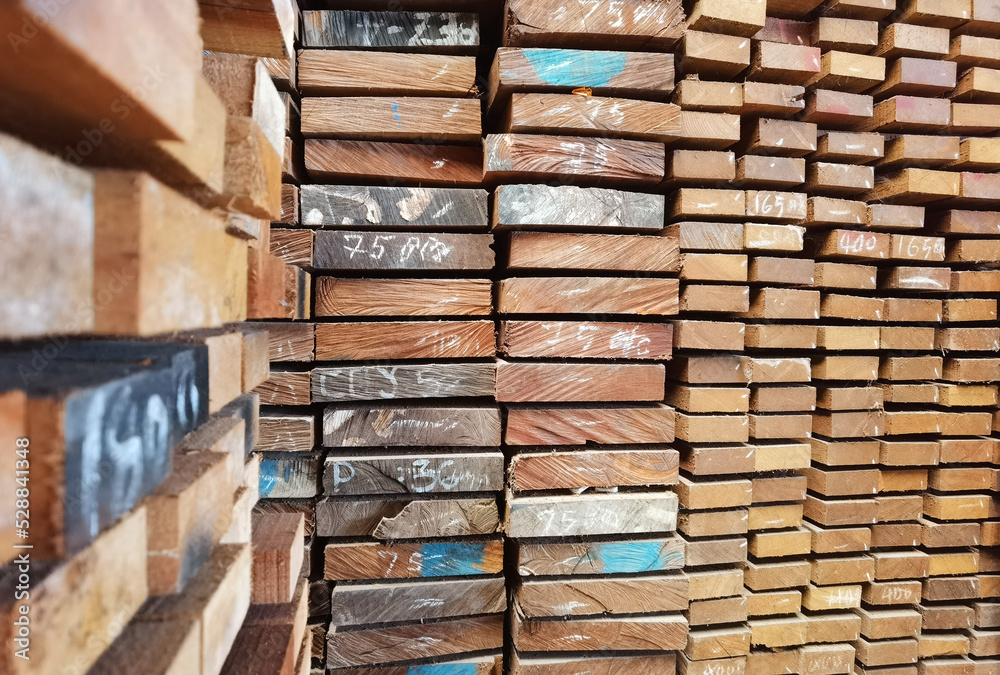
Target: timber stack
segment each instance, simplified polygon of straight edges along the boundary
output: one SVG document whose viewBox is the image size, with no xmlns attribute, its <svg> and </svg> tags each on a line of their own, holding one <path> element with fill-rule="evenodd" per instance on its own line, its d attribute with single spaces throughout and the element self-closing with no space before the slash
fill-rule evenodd
<svg viewBox="0 0 1000 675">
<path fill-rule="evenodd" d="M 255 305 L 260 290 L 253 270 L 266 240 L 268 221 L 279 216 L 285 110 L 260 56 L 291 58 L 297 10 L 290 1 L 243 2 L 244 9 L 185 0 L 161 9 L 83 1 L 48 6 L 13 1 L 0 14 L 0 24 L 14 51 L 0 68 L 3 110 L 0 116 L 0 305 L 0 403 L 4 508 L 0 523 L 3 636 L 9 647 L 0 658 L 4 673 L 247 673 L 243 644 L 251 624 L 295 667 L 305 645 L 304 582 L 299 581 L 302 539 L 291 534 L 275 544 L 275 527 L 252 518 L 258 492 L 257 428 L 259 397 L 252 391 L 269 378 L 268 333 L 245 319 L 285 315 Z M 241 34 L 238 43 L 223 41 L 210 17 L 225 13 L 225 30 Z M 269 672 L 276 653 L 252 652 L 264 667 L 253 672 Z"/>
<path fill-rule="evenodd" d="M 0 657 L 3 673 L 113 672 L 381 675 L 788 675 L 995 675 L 1000 672 L 1000 137 L 1000 2 L 986 0 L 181 0 L 164 9 L 113 9 L 94 0 L 73 0 L 50 16 L 29 0 L 15 0 L 0 16 L 15 55 L 0 71 L 0 459 L 5 457 L 0 524 L 1 635 L 16 646 L 28 615 L 32 663 L 10 650 Z M 14 596 L 30 574 L 30 604 Z"/>
<path fill-rule="evenodd" d="M 684 563 L 683 542 L 676 536 L 678 453 L 670 445 L 674 438 L 674 408 L 664 404 L 665 361 L 672 355 L 672 328 L 666 318 L 677 314 L 680 261 L 675 237 L 664 229 L 665 197 L 653 192 L 664 176 L 665 143 L 680 134 L 679 107 L 665 101 L 673 87 L 673 54 L 613 51 L 629 41 L 640 45 L 667 26 L 655 42 L 668 49 L 680 38 L 680 4 L 664 3 L 643 19 L 616 22 L 608 7 L 573 6 L 561 16 L 552 3 L 508 2 L 503 40 L 490 68 L 488 115 L 498 132 L 486 136 L 485 178 L 493 192 L 492 227 L 505 258 L 497 293 L 501 356 L 497 363 L 496 398 L 505 408 L 504 449 L 509 458 L 505 527 L 517 580 L 511 584 L 509 672 L 523 675 L 562 674 L 581 672 L 674 672 L 676 651 L 687 641 L 688 578 L 678 572 Z"/>
<path fill-rule="evenodd" d="M 493 236 L 488 231 L 487 194 L 482 185 L 481 105 L 476 96 L 476 56 L 480 47 L 480 20 L 475 13 L 323 10 L 304 12 L 299 71 L 306 180 L 300 187 L 299 220 L 311 237 L 311 266 L 315 273 L 315 354 L 302 402 L 318 407 L 317 436 L 323 449 L 321 495 L 315 506 L 315 533 L 324 543 L 323 585 L 326 604 L 325 665 L 330 673 L 395 672 L 394 665 L 433 660 L 435 671 L 489 673 L 499 669 L 506 598 L 498 502 L 504 483 L 500 411 L 494 398 L 496 345 L 492 309 Z"/>
</svg>

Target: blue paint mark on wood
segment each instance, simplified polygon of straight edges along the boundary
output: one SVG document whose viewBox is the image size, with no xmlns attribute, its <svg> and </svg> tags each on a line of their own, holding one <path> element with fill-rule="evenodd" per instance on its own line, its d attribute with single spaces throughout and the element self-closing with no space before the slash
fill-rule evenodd
<svg viewBox="0 0 1000 675">
<path fill-rule="evenodd" d="M 407 670 L 407 675 L 476 675 L 476 664 L 467 663 L 465 664 L 435 664 L 412 666 Z"/>
<path fill-rule="evenodd" d="M 622 52 L 574 50 L 566 49 L 523 49 L 522 51 L 541 81 L 554 86 L 581 87 L 605 87 L 610 85 L 611 81 L 623 72 L 627 61 L 627 54 Z"/>
<path fill-rule="evenodd" d="M 259 476 L 259 498 L 267 498 L 279 482 L 278 478 L 279 461 L 274 459 L 268 459 L 260 461 Z"/>
<path fill-rule="evenodd" d="M 600 561 L 603 566 L 603 573 L 609 574 L 630 573 L 664 570 L 677 565 L 684 553 L 667 548 L 661 540 L 651 541 L 632 541 L 597 544 L 587 553 Z"/>
<path fill-rule="evenodd" d="M 440 542 L 421 545 L 421 577 L 429 577 L 475 575 L 484 573 L 485 549 L 486 544 L 481 542 L 471 543 L 460 543 Z"/>
<path fill-rule="evenodd" d="M 396 122 L 396 127 L 402 128 L 401 120 L 399 112 L 399 105 L 397 101 L 393 101 L 391 104 L 392 109 L 394 118 Z"/>
</svg>

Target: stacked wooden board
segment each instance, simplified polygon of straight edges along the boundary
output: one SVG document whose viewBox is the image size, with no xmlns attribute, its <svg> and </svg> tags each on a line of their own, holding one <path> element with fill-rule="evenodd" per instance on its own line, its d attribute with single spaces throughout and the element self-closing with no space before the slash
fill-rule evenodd
<svg viewBox="0 0 1000 675">
<path fill-rule="evenodd" d="M 245 36 L 280 43 L 297 21 L 297 10 L 289 0 L 266 0 L 216 8 L 251 57 L 216 52 L 233 50 L 218 42 L 193 1 L 173 2 L 168 9 L 82 1 L 55 6 L 15 1 L 0 11 L 0 23 L 14 50 L 0 67 L 4 104 L 0 119 L 0 270 L 0 337 L 5 341 L 0 358 L 0 430 L 5 468 L 0 491 L 9 507 L 0 518 L 3 636 L 10 647 L 0 659 L 4 673 L 192 673 L 307 672 L 312 662 L 305 633 L 306 583 L 300 582 L 303 520 L 251 522 L 258 491 L 258 386 L 269 378 L 268 332 L 243 322 L 249 316 L 286 318 L 286 281 L 262 290 L 257 272 L 269 220 L 278 217 L 286 111 L 265 67 Z M 268 649 L 246 648 L 265 632 Z M 280 297 L 280 303 L 259 302 L 263 292 Z"/>
<path fill-rule="evenodd" d="M 275 408 L 275 449 L 287 444 L 281 430 L 315 419 L 318 442 L 323 447 L 321 495 L 315 503 L 315 533 L 325 560 L 315 588 L 314 629 L 319 641 L 314 653 L 331 673 L 392 672 L 418 661 L 430 672 L 490 672 L 499 668 L 506 597 L 497 499 L 504 486 L 499 409 L 494 398 L 496 341 L 492 312 L 493 237 L 488 233 L 487 194 L 482 188 L 481 105 L 474 95 L 480 19 L 474 13 L 334 11 L 305 11 L 298 74 L 306 176 L 298 190 L 296 226 L 282 232 L 286 252 L 301 251 L 316 276 L 313 339 L 308 368 L 285 367 L 264 386 L 273 404 L 314 406 L 308 409 Z M 278 486 L 302 471 L 278 471 Z M 273 496 L 309 497 L 313 494 L 277 492 Z M 312 438 L 304 439 L 296 449 L 311 450 Z"/>
<path fill-rule="evenodd" d="M 1000 10 L 989 0 L 511 0 L 470 4 L 442 1 L 308 3 L 302 15 L 288 0 L 200 0 L 163 13 L 136 11 L 113 38 L 68 40 L 70 11 L 15 46 L 22 68 L 1 68 L 4 108 L 0 146 L 2 221 L 0 327 L 7 340 L 73 334 L 145 336 L 144 342 L 29 342 L 0 354 L 4 453 L 23 435 L 46 454 L 31 507 L 41 610 L 40 672 L 54 672 L 67 634 L 80 672 L 132 672 L 151 643 L 162 644 L 159 672 L 542 675 L 572 673 L 971 675 L 1000 672 L 1000 414 L 998 410 L 1000 257 Z M 34 15 L 24 2 L 0 15 L 17 38 Z M 0 521 L 0 542 L 17 541 L 13 518 Z M 136 89 L 151 72 L 165 80 L 140 96 Z M 3 585 L 18 581 L 14 562 L 0 572 Z M 36 225 L 59 218 L 59 238 Z M 250 317 L 256 329 L 223 325 Z"/>
<path fill-rule="evenodd" d="M 462 101 L 473 86 L 469 19 L 448 14 L 449 3 L 403 3 L 403 13 L 315 12 L 306 21 L 298 66 L 308 180 L 329 185 L 300 185 L 298 208 L 273 251 L 318 271 L 314 324 L 282 324 L 272 356 L 286 361 L 261 392 L 277 407 L 280 428 L 346 426 L 359 414 L 393 420 L 418 408 L 362 404 L 366 396 L 427 398 L 427 387 L 407 386 L 406 355 L 449 377 L 448 407 L 502 407 L 510 673 L 575 672 L 581 668 L 697 673 L 975 672 L 993 667 L 994 533 L 995 384 L 989 237 L 993 230 L 989 128 L 990 9 L 959 30 L 950 8 L 922 2 L 690 2 L 663 2 L 591 3 L 585 9 L 511 0 L 482 14 L 504 22 L 498 49 L 480 53 L 483 124 Z M 329 664 L 339 623 L 354 632 L 363 620 L 338 608 L 337 587 L 374 606 L 399 586 L 385 566 L 364 566 L 361 549 L 316 530 L 315 546 L 326 545 L 326 580 L 313 573 L 315 652 Z M 363 453 L 324 448 L 323 492 L 315 518 L 350 517 L 356 497 L 338 500 L 363 458 L 375 493 L 418 493 L 408 460 L 434 461 L 434 454 L 402 456 L 390 432 Z M 495 387 L 460 388 L 485 361 L 457 362 L 467 351 L 424 351 L 425 333 L 396 333 L 427 321 L 469 322 L 493 319 L 498 337 L 493 368 Z M 384 264 L 400 232 L 415 251 L 423 233 L 451 236 L 447 249 L 489 226 L 498 260 L 485 265 L 471 252 L 455 263 Z M 367 323 L 363 351 L 321 355 L 325 330 Z M 357 406 L 329 399 L 319 389 L 350 375 Z M 368 614 L 369 627 L 405 627 L 422 614 Z M 464 171 L 478 133 L 484 144 L 483 179 Z M 337 663 L 347 672 L 394 672 L 391 665 Z M 434 655 L 403 651 L 398 659 L 443 668 Z M 680 498 L 675 535 L 667 523 L 674 492 Z M 949 177 L 960 186 L 950 202 L 937 192 Z M 983 513 L 950 521 L 945 505 Z M 944 125 L 918 120 L 948 108 Z M 377 40 L 364 35 L 376 25 L 394 26 Z M 688 638 L 674 648 L 682 611 Z M 358 70 L 370 63 L 384 68 L 380 79 Z M 428 170 L 416 154 L 455 171 Z M 307 500 L 273 508 L 310 510 Z M 679 654 L 635 655 L 652 648 Z"/>
<path fill-rule="evenodd" d="M 564 49 L 558 39 L 523 42 L 508 31 L 491 67 L 488 115 L 499 122 L 501 133 L 487 135 L 485 175 L 493 191 L 492 227 L 506 256 L 497 294 L 500 342 L 495 398 L 506 408 L 504 441 L 509 459 L 505 527 L 518 580 L 512 584 L 510 617 L 511 673 L 570 673 L 588 671 L 674 672 L 675 655 L 687 640 L 688 580 L 677 572 L 684 562 L 682 541 L 673 534 L 677 523 L 677 453 L 669 444 L 674 438 L 674 410 L 663 403 L 666 359 L 671 355 L 672 328 L 664 319 L 677 313 L 679 258 L 676 239 L 664 230 L 664 196 L 642 192 L 663 179 L 665 142 L 681 132 L 677 106 L 661 101 L 673 86 L 673 55 Z M 585 26 L 567 22 L 567 39 L 577 46 L 596 47 L 613 21 L 603 13 Z M 623 64 L 622 84 L 573 93 L 572 89 L 597 83 L 580 75 L 595 71 L 612 71 Z M 510 3 L 509 22 L 532 10 L 531 3 Z"/>
</svg>

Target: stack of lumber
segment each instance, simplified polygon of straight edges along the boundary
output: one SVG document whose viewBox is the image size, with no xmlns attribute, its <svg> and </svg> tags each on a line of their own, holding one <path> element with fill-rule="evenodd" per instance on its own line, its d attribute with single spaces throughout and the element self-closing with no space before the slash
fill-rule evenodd
<svg viewBox="0 0 1000 675">
<path fill-rule="evenodd" d="M 600 50 L 618 42 L 647 37 L 679 19 L 680 3 L 663 3 L 647 20 L 618 30 L 613 13 L 601 6 L 588 20 L 575 7 L 553 27 L 552 3 L 509 2 L 504 43 L 493 58 L 488 91 L 489 114 L 501 133 L 487 135 L 485 177 L 493 191 L 492 229 L 506 258 L 497 293 L 500 337 L 496 398 L 506 409 L 504 440 L 509 459 L 505 526 L 518 578 L 511 590 L 511 673 L 674 672 L 675 655 L 687 640 L 688 579 L 676 571 L 684 564 L 683 543 L 674 533 L 677 519 L 677 451 L 671 448 L 675 410 L 664 404 L 665 360 L 671 357 L 672 328 L 664 319 L 678 313 L 678 239 L 663 229 L 665 197 L 648 193 L 664 178 L 665 144 L 681 132 L 678 107 L 664 101 L 673 88 L 673 55 Z M 675 43 L 680 30 L 659 40 L 663 48 Z"/>
<path fill-rule="evenodd" d="M 157 667 L 192 672 L 219 672 L 250 598 L 235 581 L 243 568 L 249 582 L 250 513 L 256 498 L 256 459 L 252 457 L 258 401 L 251 390 L 267 376 L 266 334 L 261 331 L 224 329 L 164 336 L 155 342 L 91 340 L 51 342 L 4 353 L 0 359 L 3 441 L 17 470 L 17 515 L 3 539 L 14 561 L 0 572 L 7 640 L 23 637 L 16 619 L 28 615 L 31 638 L 21 644 L 23 656 L 10 649 L 3 659 L 3 672 L 62 673 L 67 649 L 72 650 L 74 672 L 138 672 L 150 665 L 134 658 L 146 641 L 159 642 Z"/>
<path fill-rule="evenodd" d="M 315 324 L 287 324 L 284 343 L 275 345 L 283 362 L 260 391 L 276 407 L 261 418 L 272 428 L 273 449 L 302 456 L 320 436 L 322 466 L 305 473 L 299 466 L 277 464 L 274 497 L 311 497 L 320 473 L 320 499 L 287 507 L 314 505 L 314 534 L 323 541 L 325 562 L 312 584 L 314 655 L 332 673 L 439 672 L 499 673 L 506 597 L 498 504 L 504 482 L 500 411 L 495 401 L 496 343 L 492 309 L 493 236 L 488 232 L 487 192 L 482 189 L 481 105 L 475 96 L 480 17 L 469 12 L 320 10 L 303 12 L 302 46 L 297 65 L 305 170 L 294 201 L 296 214 L 283 214 L 280 256 L 296 256 L 315 273 Z M 291 344 L 308 331 L 301 350 Z"/>
<path fill-rule="evenodd" d="M 247 608 L 259 606 L 269 622 L 302 626 L 287 642 L 309 671 L 303 620 L 276 618 L 293 597 L 257 595 L 256 586 L 269 584 L 268 561 L 251 557 L 251 517 L 259 489 L 257 443 L 259 396 L 252 391 L 269 378 L 269 337 L 265 330 L 243 323 L 248 314 L 285 319 L 289 314 L 256 311 L 255 259 L 266 242 L 267 223 L 280 215 L 281 158 L 284 152 L 285 107 L 259 58 L 219 54 L 194 0 L 131 7 L 85 0 L 69 3 L 11 2 L 0 13 L 0 23 L 14 50 L 0 67 L 0 339 L 20 341 L 3 345 L 0 357 L 0 432 L 5 470 L 1 492 L 11 508 L 0 517 L 3 635 L 10 648 L 0 658 L 3 673 L 168 673 L 272 672 L 273 656 L 248 667 L 242 645 Z M 280 38 L 296 22 L 290 2 L 248 1 L 217 8 L 233 31 Z M 258 549 L 265 549 L 280 524 L 263 528 Z M 301 569 L 285 566 L 294 590 Z"/>
</svg>

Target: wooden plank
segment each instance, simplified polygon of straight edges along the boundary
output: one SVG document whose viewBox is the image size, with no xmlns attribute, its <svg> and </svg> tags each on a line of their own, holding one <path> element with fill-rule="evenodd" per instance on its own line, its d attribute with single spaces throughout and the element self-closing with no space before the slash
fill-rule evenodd
<svg viewBox="0 0 1000 675">
<path fill-rule="evenodd" d="M 670 672 L 674 671 L 676 656 L 672 653 L 638 656 L 623 655 L 617 656 L 582 657 L 528 657 L 520 655 L 515 651 L 511 658 L 511 675 L 572 675 L 582 669 L 588 669 L 592 672 L 613 672 L 617 669 L 635 670 L 637 672 Z"/>
<path fill-rule="evenodd" d="M 327 455 L 323 472 L 323 488 L 327 495 L 353 495 L 399 493 L 474 492 L 495 491 L 503 489 L 503 457 L 498 453 L 479 452 L 474 454 L 467 453 L 361 456 Z"/>
<path fill-rule="evenodd" d="M 312 400 L 318 402 L 334 402 L 395 399 L 494 396 L 495 368 L 494 364 L 474 363 L 445 363 L 432 366 L 399 365 L 317 368 L 312 371 Z"/>
<path fill-rule="evenodd" d="M 150 672 L 167 674 L 200 672 L 201 662 L 199 626 L 196 622 L 174 621 L 157 622 L 133 621 L 126 625 L 117 638 L 91 668 L 97 672 L 110 672 L 125 673 L 132 672 L 140 660 Z M 148 644 L 158 644 L 156 654 L 144 654 Z"/>
<path fill-rule="evenodd" d="M 316 286 L 315 316 L 483 316 L 490 314 L 492 281 L 476 279 L 343 279 L 328 277 L 318 277 Z"/>
<path fill-rule="evenodd" d="M 41 478 L 35 477 L 33 492 L 37 497 L 31 538 L 36 556 L 56 558 L 81 550 L 98 534 L 135 506 L 137 501 L 157 488 L 171 471 L 172 450 L 184 435 L 204 422 L 208 414 L 207 355 L 204 346 L 95 341 L 64 345 L 54 359 L 44 363 L 44 371 L 24 370 L 31 356 L 10 352 L 4 363 L 8 376 L 0 388 L 10 390 L 25 389 L 28 400 L 23 423 L 31 446 L 50 469 Z M 161 431 L 154 436 L 143 435 L 142 430 L 154 422 Z M 99 442 L 113 428 L 117 443 Z M 109 409 L 108 400 L 119 402 Z M 29 376 L 24 388 L 23 375 Z"/>
<path fill-rule="evenodd" d="M 332 97 L 303 97 L 301 101 L 301 134 L 308 138 L 332 138 L 389 141 L 412 140 L 463 143 L 477 141 L 481 138 L 481 108 L 476 99 L 415 96 L 380 97 L 376 96 L 341 96 Z"/>
<path fill-rule="evenodd" d="M 654 185 L 662 181 L 665 173 L 665 150 L 662 143 L 577 136 L 566 137 L 525 134 L 488 134 L 485 145 L 485 179 L 490 180 L 516 181 L 548 180 L 555 176 L 592 185 L 597 183 L 606 184 Z"/>
<path fill-rule="evenodd" d="M 402 583 L 373 583 L 350 585 L 338 584 L 333 591 L 331 605 L 332 624 L 339 630 L 346 626 L 378 624 L 476 615 L 502 613 L 506 606 L 504 581 L 501 577 L 464 580 L 417 581 Z"/>
<path fill-rule="evenodd" d="M 40 152 L 10 136 L 0 134 L 0 201 L 3 205 L 0 215 L 6 244 L 0 257 L 5 272 L 0 310 L 0 334 L 7 338 L 24 338 L 52 333 L 76 333 L 93 331 L 95 318 L 92 303 L 94 292 L 94 179 L 91 175 Z M 54 240 L 33 224 L 40 222 L 50 222 L 57 217 L 64 232 Z M 123 282 L 117 279 L 116 288 Z"/>
<path fill-rule="evenodd" d="M 853 93 L 860 93 L 883 82 L 885 78 L 885 60 L 881 57 L 831 50 L 823 54 L 820 60 L 819 72 L 810 80 L 810 84 Z"/>
<path fill-rule="evenodd" d="M 76 4 L 54 11 L 19 1 L 6 8 L 0 21 L 4 34 L 9 34 L 16 64 L 0 77 L 7 128 L 25 136 L 77 147 L 73 152 L 89 156 L 95 144 L 87 138 L 103 138 L 114 133 L 144 141 L 189 139 L 194 130 L 195 83 L 200 71 L 202 43 L 199 34 L 199 22 L 196 3 L 186 2 L 170 8 L 134 7 L 122 10 L 97 3 Z M 129 26 L 127 34 L 120 27 Z"/>
<path fill-rule="evenodd" d="M 901 56 L 917 56 L 929 58 L 947 58 L 950 48 L 950 33 L 947 28 L 917 25 L 910 23 L 892 23 L 884 28 L 874 54 L 886 58 L 893 58 Z"/>
<path fill-rule="evenodd" d="M 538 409 L 518 408 L 509 410 L 505 438 L 505 442 L 510 445 L 583 445 L 589 442 L 614 444 L 631 443 L 660 443 L 671 442 L 674 437 L 674 410 L 668 406 L 658 405 L 650 407 L 573 409 Z"/>
<path fill-rule="evenodd" d="M 679 136 L 672 145 L 677 146 L 704 149 L 724 149 L 730 147 L 739 140 L 740 132 L 740 115 L 689 110 L 682 110 L 680 115 L 681 129 Z"/>
<path fill-rule="evenodd" d="M 477 189 L 451 188 L 303 185 L 301 189 L 301 216 L 303 225 L 330 227 L 402 227 L 424 229 L 446 228 L 465 229 L 484 227 L 489 223 L 485 191 Z"/>
<path fill-rule="evenodd" d="M 681 132 L 680 108 L 670 103 L 604 97 L 551 93 L 513 93 L 505 113 L 503 128 L 506 133 L 535 134 L 551 133 L 622 138 L 650 141 L 668 142 Z"/>
<path fill-rule="evenodd" d="M 817 149 L 817 125 L 813 123 L 773 119 L 759 119 L 751 126 L 744 130 L 744 135 L 747 139 L 746 152 L 792 157 L 802 157 L 813 152 Z"/>
<path fill-rule="evenodd" d="M 581 313 L 632 314 L 647 315 L 667 315 L 676 314 L 678 310 L 678 283 L 675 279 L 591 277 L 521 277 L 500 280 L 497 310 L 502 314 Z"/>
<path fill-rule="evenodd" d="M 404 321 L 400 322 L 327 323 L 316 324 L 316 359 L 323 360 L 407 359 L 412 358 L 468 358 L 493 356 L 496 348 L 492 321 Z M 377 331 L 381 337 L 378 343 L 371 342 L 372 331 Z"/>
<path fill-rule="evenodd" d="M 430 53 L 414 54 L 362 51 L 343 49 L 305 49 L 300 51 L 297 61 L 298 70 L 297 87 L 304 96 L 422 95 L 427 96 L 466 96 L 475 85 L 475 61 L 472 57 Z M 372 72 L 379 72 L 377 80 L 371 77 Z"/>
<path fill-rule="evenodd" d="M 474 54 L 479 47 L 479 23 L 477 15 L 468 13 L 422 12 L 399 12 L 335 11 L 302 11 L 302 43 L 304 47 L 366 49 L 384 51 L 424 52 Z"/>
<path fill-rule="evenodd" d="M 492 109 L 504 104 L 511 93 L 529 91 L 570 93 L 573 88 L 588 87 L 597 96 L 662 99 L 667 97 L 674 86 L 674 59 L 672 54 L 571 49 L 529 48 L 503 46 L 497 49 L 490 72 L 487 94 L 488 107 Z"/>
<path fill-rule="evenodd" d="M 747 81 L 744 85 L 744 99 L 741 114 L 757 114 L 767 116 L 783 116 L 790 115 L 803 111 L 805 107 L 805 87 L 794 85 Z"/>
<path fill-rule="evenodd" d="M 805 85 L 820 73 L 821 61 L 821 49 L 814 46 L 761 41 L 754 43 L 750 70 L 748 76 L 754 80 L 793 85 Z"/>
<path fill-rule="evenodd" d="M 629 0 L 621 7 L 603 7 L 593 13 L 582 7 L 572 7 L 563 12 L 558 11 L 560 6 L 547 0 L 540 3 L 515 0 L 507 6 L 504 24 L 504 44 L 512 46 L 539 46 L 597 48 L 606 48 L 610 46 L 629 48 L 671 48 L 682 35 L 684 15 L 679 3 L 672 2 L 664 4 L 651 3 L 647 0 Z"/>
<path fill-rule="evenodd" d="M 646 493 L 577 495 L 571 496 L 516 497 L 507 500 L 504 529 L 509 537 L 519 538 L 587 535 L 658 533 L 674 531 L 677 519 L 677 495 L 671 492 L 652 492 Z M 558 519 L 552 519 L 557 512 Z"/>
<path fill-rule="evenodd" d="M 259 604 L 287 603 L 292 601 L 298 584 L 303 555 L 304 521 L 302 514 L 279 514 L 262 513 L 253 515 L 252 557 L 252 603 Z"/>
<path fill-rule="evenodd" d="M 331 669 L 433 657 L 474 652 L 501 648 L 503 643 L 503 616 L 498 614 L 479 617 L 453 619 L 429 624 L 409 624 L 400 626 L 363 628 L 352 630 L 333 626 L 327 638 L 327 655 L 326 666 Z"/>
<path fill-rule="evenodd" d="M 434 186 L 478 186 L 482 180 L 483 155 L 481 147 L 344 140 L 306 139 L 304 143 L 305 168 L 310 177 L 326 181 L 402 181 L 419 183 L 421 187 Z"/>
<path fill-rule="evenodd" d="M 468 541 L 393 542 L 327 543 L 325 550 L 324 578 L 336 580 L 391 579 L 404 578 L 428 578 L 488 574 L 494 574 L 502 571 L 503 557 L 503 547 L 500 539 L 488 539 L 479 541 Z"/>
<path fill-rule="evenodd" d="M 732 77 L 746 69 L 750 63 L 750 42 L 737 36 L 688 29 L 684 31 L 681 43 L 681 56 L 680 65 L 683 72 L 718 77 Z"/>
<path fill-rule="evenodd" d="M 6 673 L 57 673 L 66 663 L 61 650 L 71 646 L 82 668 L 89 668 L 113 642 L 147 598 L 146 551 L 147 523 L 145 508 L 139 506 L 95 540 L 90 547 L 52 567 L 34 572 L 30 598 L 17 591 L 18 575 L 8 574 L 2 585 L 5 599 L 0 609 L 5 617 L 4 637 L 13 647 L 0 657 L 0 661 Z M 33 551 L 18 554 L 22 569 L 29 569 Z M 22 616 L 29 616 L 33 635 L 25 636 L 18 627 L 27 624 L 28 620 L 17 622 Z"/>
<path fill-rule="evenodd" d="M 664 200 L 662 196 L 597 188 L 583 188 L 566 185 L 553 186 L 541 185 L 502 185 L 495 191 L 492 227 L 496 229 L 523 227 L 547 229 L 570 228 L 574 230 L 591 229 L 619 232 L 660 230 L 663 226 L 664 212 Z"/>
<path fill-rule="evenodd" d="M 592 541 L 564 543 L 516 541 L 518 571 L 523 576 L 545 576 L 587 574 L 625 574 L 643 572 L 660 572 L 681 568 L 684 563 L 684 542 L 677 537 L 662 539 L 639 538 L 626 540 Z"/>
<path fill-rule="evenodd" d="M 863 128 L 856 128 L 873 116 L 873 97 L 866 95 L 839 91 L 831 89 L 814 89 L 807 94 L 805 110 L 800 119 L 805 121 L 824 124 L 824 126 L 850 127 L 856 131 L 863 131 Z"/>
<path fill-rule="evenodd" d="M 658 575 L 635 578 L 524 580 L 517 588 L 514 596 L 520 610 L 526 618 L 626 614 L 680 611 L 688 608 L 688 578 L 678 575 Z"/>
<path fill-rule="evenodd" d="M 549 321 L 500 321 L 499 352 L 507 356 L 521 357 L 662 359 L 670 357 L 673 331 L 671 324 L 655 323 L 632 323 Z"/>
<path fill-rule="evenodd" d="M 681 615 L 656 615 L 626 618 L 616 617 L 581 619 L 566 621 L 531 620 L 524 617 L 519 608 L 515 607 L 512 626 L 512 638 L 522 651 L 542 651 L 551 652 L 580 651 L 582 646 L 585 651 L 633 651 L 638 649 L 667 651 L 681 649 L 686 644 L 688 629 L 686 620 Z M 573 638 L 581 635 L 587 639 Z"/>
<path fill-rule="evenodd" d="M 94 282 L 95 292 L 120 287 L 120 293 L 104 293 L 111 298 L 102 302 L 95 296 L 95 330 L 105 334 L 152 334 L 178 330 L 207 327 L 245 319 L 247 309 L 245 244 L 225 233 L 225 222 L 147 176 L 139 173 L 103 171 L 96 174 L 94 194 L 95 206 L 94 248 L 96 252 Z M 130 283 L 130 278 L 144 278 L 143 285 Z"/>
<path fill-rule="evenodd" d="M 479 270 L 491 269 L 494 265 L 494 254 L 490 247 L 493 241 L 492 234 L 471 234 L 408 232 L 381 233 L 361 231 L 321 230 L 316 232 L 313 262 L 314 268 L 322 270 L 450 270 L 460 269 Z"/>
<path fill-rule="evenodd" d="M 651 364 L 595 364 L 525 363 L 498 361 L 496 373 L 496 399 L 501 402 L 615 401 L 661 401 L 664 394 L 664 366 Z"/>
<path fill-rule="evenodd" d="M 411 496 L 382 495 L 378 496 L 327 497 L 316 503 L 316 535 L 327 537 L 374 537 L 383 541 L 492 534 L 500 527 L 495 499 L 420 499 Z"/>
<path fill-rule="evenodd" d="M 680 273 L 680 278 L 689 280 L 708 281 L 715 280 L 727 282 L 748 282 L 748 256 L 737 254 L 696 253 L 685 253 L 682 257 L 682 263 Z"/>
<path fill-rule="evenodd" d="M 671 237 L 647 237 L 627 235 L 573 234 L 532 232 L 514 232 L 510 234 L 507 267 L 511 269 L 573 269 L 640 272 L 679 272 L 680 264 L 677 241 Z"/>
<path fill-rule="evenodd" d="M 360 406 L 330 406 L 324 411 L 323 428 L 323 444 L 328 447 L 436 445 L 455 446 L 500 446 L 500 427 L 499 412 L 496 408 L 480 407 L 447 408 L 443 407 L 369 407 Z"/>
<path fill-rule="evenodd" d="M 726 0 L 697 0 L 694 4 L 688 19 L 688 26 L 695 30 L 703 30 L 747 37 L 753 36 L 764 27 L 767 5 L 764 0 L 735 4 Z"/>
<path fill-rule="evenodd" d="M 820 17 L 813 23 L 812 44 L 824 51 L 833 50 L 862 53 L 870 53 L 877 44 L 879 39 L 879 27 L 877 22 L 853 18 L 831 17 Z"/>
<path fill-rule="evenodd" d="M 144 501 L 150 527 L 148 534 L 148 581 L 151 594 L 157 595 L 180 592 L 208 558 L 212 548 L 227 531 L 233 514 L 233 494 L 237 486 L 232 482 L 228 465 L 229 458 L 221 445 L 213 450 L 180 453 L 176 456 L 171 475 Z M 242 428 L 234 429 L 242 441 Z M 239 447 L 242 461 L 243 452 Z"/>
</svg>

